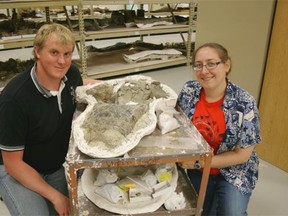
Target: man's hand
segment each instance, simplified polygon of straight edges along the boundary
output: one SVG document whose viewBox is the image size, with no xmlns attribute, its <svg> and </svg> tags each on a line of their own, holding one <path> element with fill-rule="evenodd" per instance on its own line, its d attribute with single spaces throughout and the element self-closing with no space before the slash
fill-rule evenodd
<svg viewBox="0 0 288 216">
<path fill-rule="evenodd" d="M 95 84 L 103 81 L 100 80 L 90 79 L 89 79 L 83 79 L 83 85 Z"/>
<path fill-rule="evenodd" d="M 68 197 L 67 197 L 60 193 L 59 193 L 54 197 L 56 198 L 50 201 L 53 203 L 55 209 L 60 216 L 69 216 L 70 212 L 70 203 Z"/>
</svg>

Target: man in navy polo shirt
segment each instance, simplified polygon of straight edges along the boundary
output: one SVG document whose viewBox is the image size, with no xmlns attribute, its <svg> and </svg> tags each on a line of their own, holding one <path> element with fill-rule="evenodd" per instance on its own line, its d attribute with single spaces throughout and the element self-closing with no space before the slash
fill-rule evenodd
<svg viewBox="0 0 288 216">
<path fill-rule="evenodd" d="M 79 71 L 72 63 L 72 55 L 75 44 L 72 32 L 61 24 L 46 24 L 39 29 L 34 40 L 34 48 L 35 66 L 15 77 L 4 89 L 0 96 L 0 190 L 0 194 L 12 215 L 69 215 L 69 203 L 67 185 L 63 165 L 68 148 L 73 114 L 75 110 L 75 87 L 84 84 Z"/>
</svg>

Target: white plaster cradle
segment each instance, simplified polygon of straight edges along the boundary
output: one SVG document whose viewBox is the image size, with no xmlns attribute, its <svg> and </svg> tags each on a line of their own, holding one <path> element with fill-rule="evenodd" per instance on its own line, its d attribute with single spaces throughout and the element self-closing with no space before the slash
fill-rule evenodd
<svg viewBox="0 0 288 216">
<path fill-rule="evenodd" d="M 72 134 L 75 144 L 81 152 L 94 158 L 111 158 L 121 156 L 133 149 L 140 141 L 143 137 L 153 132 L 157 124 L 156 110 L 162 110 L 174 108 L 176 104 L 177 95 L 172 89 L 165 85 L 158 82 L 155 89 L 151 87 L 156 81 L 146 76 L 135 75 L 123 78 L 105 81 L 92 85 L 77 87 L 76 92 L 77 102 L 87 104 L 86 108 L 75 116 L 72 127 Z M 95 191 L 95 179 L 99 173 L 99 169 L 85 169 L 81 179 L 82 190 L 86 197 L 99 207 L 111 212 L 121 214 L 131 214 L 153 212 L 165 203 L 174 192 L 177 185 L 178 175 L 176 164 L 174 167 L 168 188 L 158 193 L 157 197 L 150 195 L 151 199 L 143 201 L 136 201 L 130 202 L 128 198 L 124 203 L 123 200 L 116 203 L 110 201 L 102 195 Z M 117 133 L 117 127 L 120 131 L 121 128 L 130 123 L 130 116 L 119 116 L 123 111 L 117 111 L 118 108 L 124 109 L 123 115 L 126 115 L 125 108 L 133 113 L 133 109 L 142 109 L 142 103 L 144 108 L 144 112 L 139 115 L 139 119 L 132 125 L 128 135 L 122 136 L 121 132 Z M 92 122 L 90 130 L 94 133 L 91 140 L 87 139 L 87 135 L 84 128 L 87 121 Z M 144 167 L 129 167 L 123 174 L 128 173 L 132 170 L 139 172 Z M 116 117 L 115 122 L 110 122 L 111 118 L 106 119 L 98 118 L 99 115 Z M 122 119 L 121 123 L 119 126 L 116 118 Z M 94 131 L 99 129 L 101 134 Z M 144 96 L 141 94 L 144 87 Z M 151 92 L 145 92 L 148 88 Z M 141 83 L 138 91 L 139 82 Z"/>
<path fill-rule="evenodd" d="M 85 170 L 81 178 L 81 183 L 82 189 L 84 193 L 87 197 L 90 200 L 100 208 L 105 210 L 111 212 L 123 215 L 139 214 L 143 213 L 154 212 L 162 206 L 175 192 L 174 192 L 177 186 L 178 174 L 177 168 L 174 163 L 171 178 L 169 181 L 170 188 L 163 194 L 157 197 L 145 200 L 141 201 L 130 202 L 126 194 L 124 201 L 120 200 L 116 203 L 111 202 L 95 192 L 95 179 L 99 173 L 99 169 L 85 169 Z M 123 177 L 126 175 L 132 175 L 140 172 L 150 167 L 128 167 L 119 177 Z"/>
<path fill-rule="evenodd" d="M 135 147 L 144 136 L 152 133 L 155 129 L 157 122 L 157 117 L 154 110 L 163 110 L 169 107 L 175 107 L 177 98 L 177 94 L 169 87 L 161 83 L 157 87 L 159 92 L 164 91 L 165 97 L 160 96 L 152 89 L 150 93 L 149 99 L 139 93 L 144 89 L 132 89 L 137 88 L 138 82 L 141 82 L 142 88 L 150 88 L 156 81 L 147 76 L 137 75 L 123 78 L 104 81 L 91 85 L 81 86 L 76 89 L 76 96 L 77 102 L 87 104 L 85 110 L 78 115 L 74 120 L 72 126 L 72 134 L 75 143 L 80 151 L 89 156 L 95 158 L 108 158 L 121 156 Z M 125 127 L 129 128 L 124 136 L 122 132 Z M 90 125 L 88 129 L 84 129 L 88 123 Z M 91 132 L 91 138 L 85 130 Z M 137 113 L 144 111 L 141 115 Z M 136 116 L 140 118 L 135 121 Z M 118 112 L 119 107 L 122 111 Z M 136 113 L 133 117 L 133 112 Z M 133 120 L 135 122 L 131 125 Z"/>
</svg>

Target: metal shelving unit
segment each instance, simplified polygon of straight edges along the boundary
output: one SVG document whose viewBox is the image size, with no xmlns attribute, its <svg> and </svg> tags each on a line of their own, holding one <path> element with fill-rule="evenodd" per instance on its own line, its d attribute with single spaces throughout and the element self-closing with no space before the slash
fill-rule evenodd
<svg viewBox="0 0 288 216">
<path fill-rule="evenodd" d="M 80 5 L 79 0 L 64 0 L 60 1 L 56 0 L 12 0 L 8 1 L 4 0 L 5 1 L 0 1 L 0 9 L 11 9 L 34 8 L 41 7 L 45 8 L 46 14 L 46 21 L 50 23 L 50 19 L 49 8 L 52 7 L 57 7 L 74 6 L 78 6 Z M 6 40 L 0 39 L 0 51 L 4 49 L 21 48 L 29 47 L 33 45 L 34 35 L 27 35 L 23 36 L 15 37 L 15 39 L 11 38 L 12 39 Z M 84 32 L 78 31 L 80 32 L 74 32 L 74 34 L 76 41 L 80 41 L 82 40 L 82 36 Z M 78 18 L 79 20 L 83 20 L 82 14 L 79 13 Z"/>
<path fill-rule="evenodd" d="M 79 0 L 60 0 L 62 1 L 56 0 L 1 0 L 0 3 L 0 9 L 15 8 L 29 8 L 34 7 L 32 8 L 39 7 L 54 7 L 72 5 L 77 5 L 79 4 Z"/>
<path fill-rule="evenodd" d="M 81 64 L 83 77 L 96 78 L 101 78 L 132 73 L 144 71 L 159 68 L 183 64 L 189 64 L 191 56 L 191 43 L 192 33 L 195 28 L 192 23 L 194 4 L 194 0 L 176 0 L 172 1 L 168 0 L 122 0 L 118 1 L 110 0 L 64 0 L 60 1 L 56 0 L 15 0 L 5 1 L 0 1 L 0 9 L 19 8 L 30 8 L 33 4 L 33 8 L 40 7 L 44 7 L 46 10 L 46 20 L 49 21 L 49 7 L 55 7 L 76 6 L 78 9 L 79 31 L 74 33 L 76 41 L 79 42 L 80 46 L 78 50 Z M 85 32 L 84 25 L 84 19 L 83 10 L 84 6 L 103 5 L 152 4 L 157 3 L 165 4 L 174 3 L 189 3 L 189 10 L 187 15 L 189 16 L 189 25 L 178 24 L 174 24 L 170 26 L 160 26 L 142 29 L 138 28 L 126 28 L 104 29 L 99 31 L 89 32 Z M 169 34 L 180 34 L 186 47 L 187 55 L 178 58 L 167 60 L 161 60 L 130 64 L 126 63 L 113 65 L 113 62 L 99 67 L 98 65 L 88 64 L 88 56 L 86 48 L 86 42 L 107 39 L 130 37 L 136 37 L 140 39 L 147 36 Z M 27 35 L 24 37 L 19 37 L 15 39 L 4 40 L 0 40 L 0 51 L 4 49 L 19 48 L 25 48 L 33 45 L 34 36 Z M 184 38 L 183 33 L 187 34 L 187 39 Z"/>
<path fill-rule="evenodd" d="M 100 78 L 112 76 L 122 75 L 131 73 L 135 73 L 148 70 L 160 68 L 177 65 L 185 64 L 189 65 L 191 60 L 191 50 L 192 32 L 196 29 L 192 22 L 195 4 L 193 0 L 177 0 L 173 1 L 169 0 L 159 0 L 161 1 L 153 0 L 133 0 L 129 1 L 125 0 L 116 1 L 112 0 L 82 0 L 81 3 L 83 5 L 107 5 L 148 4 L 152 4 L 159 3 L 168 5 L 172 3 L 189 3 L 189 10 L 186 14 L 189 18 L 188 25 L 178 24 L 174 24 L 170 26 L 160 26 L 142 29 L 140 28 L 128 28 L 106 29 L 100 31 L 94 32 L 85 32 L 85 41 L 90 40 L 99 40 L 109 38 L 109 39 L 125 37 L 135 37 L 140 39 L 147 36 L 148 37 L 154 35 L 162 35 L 174 33 L 178 33 L 181 34 L 182 39 L 186 47 L 186 51 L 187 55 L 185 57 L 184 55 L 178 58 L 166 60 L 161 60 L 129 64 L 125 62 L 121 63 L 117 62 L 117 63 L 110 62 L 109 64 L 102 64 L 100 65 L 88 63 L 86 68 L 82 67 L 84 77 L 96 78 Z M 187 39 L 184 38 L 183 33 L 187 33 Z M 170 15 L 174 16 L 173 11 Z M 87 52 L 86 50 L 82 50 L 83 52 Z"/>
</svg>

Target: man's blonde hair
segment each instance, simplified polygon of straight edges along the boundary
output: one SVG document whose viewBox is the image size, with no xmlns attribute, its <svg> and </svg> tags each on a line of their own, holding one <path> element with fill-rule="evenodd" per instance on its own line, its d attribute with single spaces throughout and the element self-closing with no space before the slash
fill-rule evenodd
<svg viewBox="0 0 288 216">
<path fill-rule="evenodd" d="M 51 24 L 45 24 L 38 30 L 36 35 L 34 39 L 34 43 L 33 45 L 39 47 L 37 48 L 41 49 L 49 36 L 52 35 L 52 34 L 57 36 L 60 42 L 64 45 L 69 44 L 73 44 L 73 49 L 74 51 L 75 44 L 75 40 L 73 34 L 68 28 L 63 25 L 55 23 Z M 36 55 L 34 50 L 33 49 L 33 53 L 35 60 L 37 59 Z"/>
</svg>

